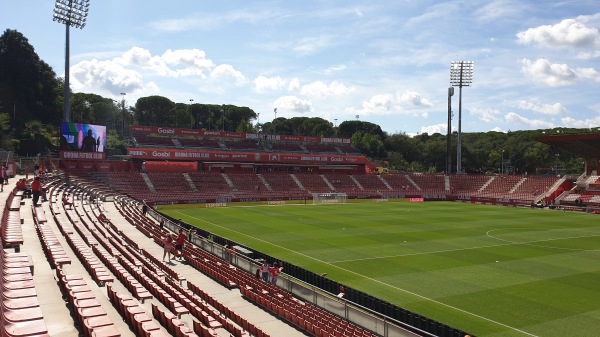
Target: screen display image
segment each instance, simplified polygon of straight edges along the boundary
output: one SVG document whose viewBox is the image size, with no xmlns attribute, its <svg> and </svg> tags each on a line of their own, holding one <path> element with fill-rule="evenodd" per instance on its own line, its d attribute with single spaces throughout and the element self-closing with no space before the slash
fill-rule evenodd
<svg viewBox="0 0 600 337">
<path fill-rule="evenodd" d="M 104 152 L 106 145 L 106 126 L 86 124 L 62 122 L 60 131 L 61 135 L 60 142 L 60 146 L 61 150 L 66 151 L 101 152 Z"/>
</svg>

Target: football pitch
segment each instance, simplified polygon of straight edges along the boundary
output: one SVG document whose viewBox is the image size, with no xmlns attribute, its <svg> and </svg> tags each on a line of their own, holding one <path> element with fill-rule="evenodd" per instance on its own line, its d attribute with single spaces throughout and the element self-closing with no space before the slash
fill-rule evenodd
<svg viewBox="0 0 600 337">
<path fill-rule="evenodd" d="M 600 332 L 600 219 L 598 215 L 547 210 L 441 202 L 412 203 L 406 202 L 375 203 L 366 202 L 334 205 L 237 206 L 221 208 L 175 208 L 162 211 L 173 217 L 319 274 L 326 273 L 329 278 L 412 311 L 479 336 L 598 336 Z"/>
</svg>

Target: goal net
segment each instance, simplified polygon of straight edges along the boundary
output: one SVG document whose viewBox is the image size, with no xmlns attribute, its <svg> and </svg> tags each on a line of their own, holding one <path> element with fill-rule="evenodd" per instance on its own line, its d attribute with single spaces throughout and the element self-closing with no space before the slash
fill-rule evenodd
<svg viewBox="0 0 600 337">
<path fill-rule="evenodd" d="M 313 199 L 313 204 L 345 204 L 347 199 L 347 194 L 345 193 L 312 193 Z"/>
</svg>

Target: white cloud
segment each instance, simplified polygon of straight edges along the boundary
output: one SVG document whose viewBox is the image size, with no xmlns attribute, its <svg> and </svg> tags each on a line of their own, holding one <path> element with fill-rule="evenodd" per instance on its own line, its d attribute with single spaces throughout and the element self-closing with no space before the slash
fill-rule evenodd
<svg viewBox="0 0 600 337">
<path fill-rule="evenodd" d="M 470 108 L 469 111 L 472 114 L 476 116 L 482 121 L 486 123 L 495 123 L 500 122 L 501 119 L 498 117 L 501 113 L 499 110 L 490 108 Z M 458 118 L 458 116 L 455 117 Z"/>
<path fill-rule="evenodd" d="M 426 133 L 430 135 L 435 134 L 433 133 L 447 134 L 447 124 L 437 124 L 435 125 L 425 126 L 421 128 L 420 133 L 422 134 Z"/>
<path fill-rule="evenodd" d="M 518 1 L 510 0 L 495 0 L 490 2 L 475 12 L 475 16 L 479 22 L 483 22 L 487 24 L 491 21 L 499 18 L 506 17 L 514 17 L 520 14 L 522 5 L 522 3 Z"/>
<path fill-rule="evenodd" d="M 490 131 L 499 132 L 503 132 L 501 128 L 499 127 L 495 127 L 491 129 L 490 130 Z"/>
<path fill-rule="evenodd" d="M 289 91 L 296 91 L 300 89 L 300 83 L 299 79 L 295 77 L 290 82 L 288 88 Z"/>
<path fill-rule="evenodd" d="M 278 111 L 285 110 L 290 110 L 297 113 L 306 113 L 312 111 L 312 104 L 310 101 L 299 98 L 295 96 L 284 96 L 276 99 L 273 104 L 273 108 L 277 108 Z"/>
<path fill-rule="evenodd" d="M 430 107 L 434 105 L 428 100 L 429 99 L 424 98 L 417 92 L 406 90 L 408 91 L 404 91 L 400 96 L 399 94 L 398 100 L 403 103 L 410 103 L 416 106 Z"/>
<path fill-rule="evenodd" d="M 577 53 L 577 58 L 583 60 L 587 60 L 596 58 L 600 57 L 600 50 L 595 50 L 597 51 L 587 52 L 582 52 L 578 54 Z"/>
<path fill-rule="evenodd" d="M 417 92 L 407 90 L 402 93 L 398 92 L 394 94 L 380 94 L 372 96 L 368 101 L 363 101 L 360 109 L 352 108 L 347 109 L 347 112 L 352 114 L 367 115 L 381 115 L 400 114 L 416 116 L 425 118 L 428 117 L 428 112 L 421 110 L 408 110 L 404 108 L 404 105 L 410 104 L 418 108 L 431 107 L 432 103 L 428 100 L 424 98 Z"/>
<path fill-rule="evenodd" d="M 558 115 L 567 113 L 567 111 L 560 103 L 548 104 L 539 104 L 532 102 L 528 102 L 524 100 L 520 100 L 517 104 L 520 109 L 533 111 L 541 114 L 548 115 Z"/>
<path fill-rule="evenodd" d="M 121 92 L 133 92 L 142 88 L 143 84 L 142 75 L 137 71 L 125 68 L 118 63 L 110 61 L 99 61 L 94 59 L 89 61 L 82 61 L 71 67 L 71 85 L 75 91 L 90 91 L 93 89 L 98 89 L 116 96 Z"/>
<path fill-rule="evenodd" d="M 578 73 L 578 72 L 583 75 L 586 69 L 573 69 L 565 64 L 552 64 L 549 60 L 540 58 L 533 62 L 531 60 L 527 59 L 522 60 L 522 72 L 533 80 L 534 82 L 554 87 L 570 85 L 574 83 L 582 77 Z"/>
<path fill-rule="evenodd" d="M 393 113 L 394 101 L 394 95 L 388 94 L 379 94 L 381 95 L 376 95 L 370 98 L 369 101 L 363 101 L 361 108 L 357 110 L 352 108 L 348 110 L 351 114 L 368 115 L 385 115 Z"/>
<path fill-rule="evenodd" d="M 317 52 L 330 46 L 332 41 L 333 37 L 328 35 L 323 35 L 321 36 L 304 38 L 297 42 L 295 47 L 292 49 L 301 55 L 309 55 L 317 53 Z"/>
<path fill-rule="evenodd" d="M 307 96 L 319 98 L 323 98 L 331 96 L 338 96 L 347 95 L 354 91 L 354 88 L 349 87 L 342 83 L 334 81 L 329 84 L 325 84 L 325 83 L 321 81 L 318 81 L 302 86 L 300 93 Z"/>
<path fill-rule="evenodd" d="M 592 118 L 583 120 L 577 120 L 570 117 L 565 117 L 561 119 L 561 121 L 564 125 L 565 127 L 576 128 L 594 128 L 599 126 L 600 124 L 600 116 L 597 116 Z"/>
<path fill-rule="evenodd" d="M 347 69 L 348 68 L 344 65 L 342 65 L 338 66 L 330 67 L 324 70 L 324 74 L 328 75 L 333 73 L 336 72 L 342 71 Z"/>
<path fill-rule="evenodd" d="M 580 17 L 576 19 L 566 19 L 555 25 L 545 25 L 533 28 L 530 28 L 523 32 L 517 33 L 518 42 L 524 44 L 531 44 L 536 43 L 546 47 L 568 47 L 591 48 L 596 48 L 600 47 L 600 35 L 597 28 L 588 26 L 583 22 L 586 17 Z"/>
<path fill-rule="evenodd" d="M 529 119 L 518 114 L 513 112 L 509 112 L 505 117 L 506 121 L 524 126 L 536 129 L 545 128 L 553 128 L 555 124 L 543 120 Z"/>
<path fill-rule="evenodd" d="M 286 81 L 279 76 L 273 77 L 266 77 L 261 75 L 254 80 L 254 84 L 256 91 L 262 93 L 266 91 L 274 91 L 279 90 L 285 87 Z"/>
<path fill-rule="evenodd" d="M 138 67 L 152 72 L 159 76 L 169 77 L 198 76 L 206 79 L 206 73 L 216 66 L 211 60 L 207 59 L 204 51 L 197 49 L 166 50 L 162 55 L 153 56 L 148 50 L 138 47 L 132 47 L 121 56 L 114 58 L 113 61 L 127 67 Z"/>
<path fill-rule="evenodd" d="M 244 75 L 240 72 L 234 69 L 233 66 L 227 64 L 223 64 L 216 67 L 211 73 L 211 78 L 219 80 L 224 79 L 222 80 L 234 79 L 234 84 L 239 85 L 246 83 L 246 79 Z"/>
</svg>

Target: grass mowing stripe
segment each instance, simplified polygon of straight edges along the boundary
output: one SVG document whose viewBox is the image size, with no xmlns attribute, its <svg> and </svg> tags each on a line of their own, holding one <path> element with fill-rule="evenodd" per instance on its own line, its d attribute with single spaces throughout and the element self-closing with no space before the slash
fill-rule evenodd
<svg viewBox="0 0 600 337">
<path fill-rule="evenodd" d="M 397 287 L 359 273 L 336 266 L 298 252 L 294 252 L 294 253 L 316 261 L 323 264 L 327 264 L 333 267 L 362 278 L 367 279 L 375 283 L 397 290 L 426 301 L 434 303 L 465 314 L 475 317 L 520 333 L 524 335 L 533 336 L 537 336 L 535 335 L 511 326 L 490 319 L 445 303 L 421 295 L 402 288 Z M 222 226 L 212 223 L 203 219 L 192 217 L 203 222 L 219 227 L 223 227 Z M 272 243 L 266 242 L 269 245 L 277 247 L 284 250 L 289 250 L 286 248 Z M 263 240 L 248 235 L 244 235 L 260 241 Z M 227 230 L 232 232 L 232 230 Z"/>
<path fill-rule="evenodd" d="M 578 312 L 567 312 L 561 319 L 542 310 L 545 303 L 540 297 L 531 302 L 527 296 L 530 289 L 525 285 L 530 284 L 543 288 L 545 283 L 552 284 L 554 278 L 593 275 L 600 271 L 594 258 L 600 246 L 597 236 L 600 232 L 597 216 L 587 214 L 441 202 L 431 203 L 411 203 L 235 207 L 216 209 L 199 208 L 178 210 L 174 216 L 235 241 L 318 273 L 327 272 L 330 278 L 424 315 L 478 335 L 493 336 L 521 336 L 526 335 L 557 336 L 556 321 L 572 322 L 574 331 L 585 321 L 585 331 L 600 330 L 600 317 Z M 514 306 L 524 313 L 535 313 L 531 306 L 540 305 L 540 318 L 513 320 L 510 315 L 487 315 L 502 312 L 503 308 L 493 301 L 485 303 L 484 309 L 474 293 L 489 299 L 502 295 L 509 288 L 523 294 L 508 294 Z M 600 295 L 586 293 L 584 300 L 600 302 Z M 504 242 L 486 235 L 489 230 L 496 237 L 510 242 Z M 584 321 L 570 318 L 585 315 Z M 575 292 L 573 301 L 583 294 Z M 565 286 L 570 292 L 577 288 Z M 193 221 L 193 217 L 206 221 Z M 550 299 L 546 305 L 554 306 Z"/>
</svg>

